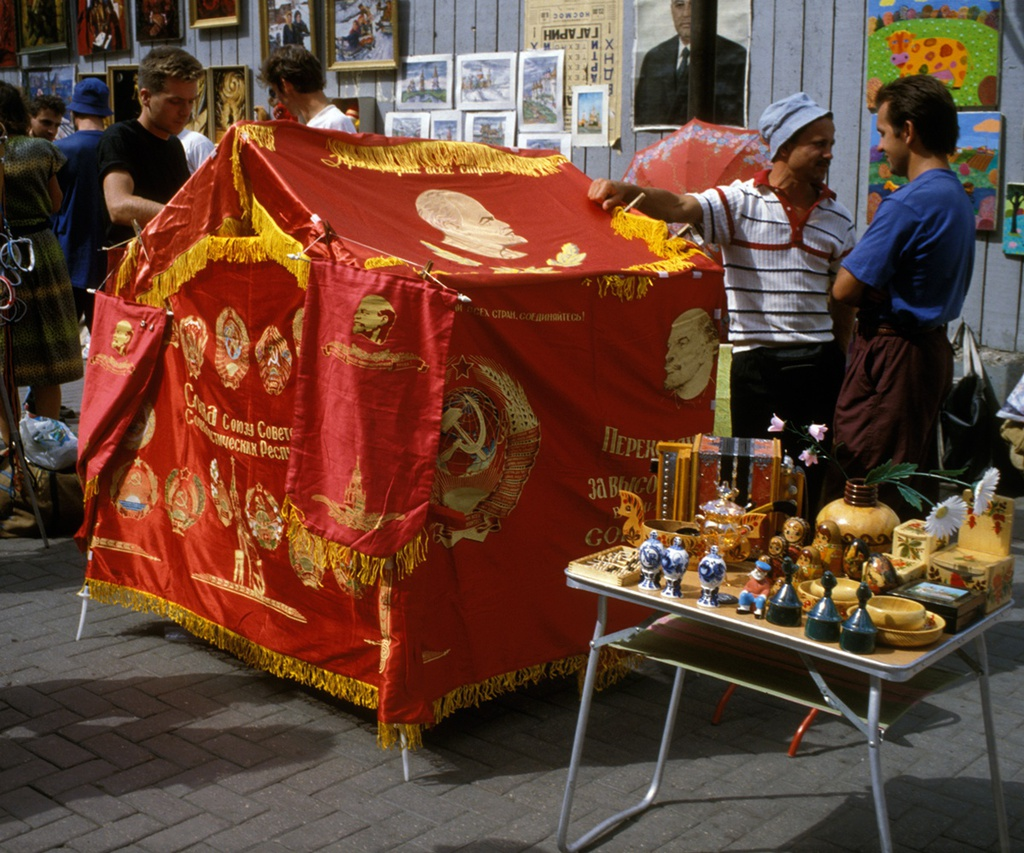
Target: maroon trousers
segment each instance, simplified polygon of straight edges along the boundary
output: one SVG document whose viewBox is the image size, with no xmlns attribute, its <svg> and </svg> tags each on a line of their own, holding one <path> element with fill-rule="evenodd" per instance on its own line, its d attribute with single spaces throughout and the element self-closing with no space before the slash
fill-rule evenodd
<svg viewBox="0 0 1024 853">
<path fill-rule="evenodd" d="M 953 368 L 952 350 L 943 327 L 912 336 L 904 336 L 884 327 L 873 332 L 858 330 L 850 346 L 847 369 L 840 392 L 834 420 L 833 453 L 847 477 L 862 477 L 875 467 L 889 461 L 916 463 L 924 471 L 938 468 L 937 431 L 941 408 L 951 388 Z M 903 520 L 913 517 L 923 517 L 929 509 L 917 510 L 905 503 L 893 487 L 880 489 L 880 499 L 891 506 Z M 907 484 L 934 500 L 938 483 L 927 478 L 912 477 Z M 842 492 L 830 487 L 831 496 L 839 496 Z"/>
</svg>

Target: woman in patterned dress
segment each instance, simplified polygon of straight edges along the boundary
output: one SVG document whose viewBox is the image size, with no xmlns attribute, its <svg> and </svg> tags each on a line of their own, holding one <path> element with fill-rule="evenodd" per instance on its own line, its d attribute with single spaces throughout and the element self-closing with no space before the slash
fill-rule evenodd
<svg viewBox="0 0 1024 853">
<path fill-rule="evenodd" d="M 55 176 L 66 159 L 50 141 L 27 137 L 29 115 L 20 89 L 0 81 L 0 120 L 6 129 L 7 140 L 3 166 L 3 223 L 12 236 L 28 238 L 33 244 L 35 263 L 31 272 L 21 272 L 21 283 L 13 290 L 28 310 L 14 322 L 0 322 L 0 363 L 5 375 L 9 336 L 13 347 L 14 378 L 18 386 L 33 386 L 37 415 L 59 419 L 61 407 L 61 384 L 82 378 L 83 370 L 77 320 L 71 284 L 64 257 L 50 224 L 50 216 L 60 208 L 62 195 Z M 6 445 L 9 441 L 10 427 L 0 409 L 0 436 Z M 8 237 L 0 231 L 0 244 Z"/>
</svg>

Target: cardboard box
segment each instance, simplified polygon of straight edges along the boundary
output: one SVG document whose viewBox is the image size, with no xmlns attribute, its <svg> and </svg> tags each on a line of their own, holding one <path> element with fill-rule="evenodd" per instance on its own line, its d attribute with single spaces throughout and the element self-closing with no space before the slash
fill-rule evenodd
<svg viewBox="0 0 1024 853">
<path fill-rule="evenodd" d="M 969 550 L 960 546 L 951 546 L 931 554 L 926 579 L 951 586 L 983 593 L 986 599 L 985 612 L 990 612 L 1011 599 L 1014 568 L 1014 558 L 1010 556 L 1001 556 Z"/>
<path fill-rule="evenodd" d="M 932 553 L 938 550 L 941 544 L 935 536 L 926 532 L 924 520 L 914 519 L 898 525 L 894 530 L 893 535 L 892 554 L 903 559 L 919 561 L 923 564 L 927 564 L 929 558 Z"/>
<path fill-rule="evenodd" d="M 960 547 L 972 551 L 1004 557 L 1009 555 L 1012 535 L 1012 525 L 1014 513 L 1014 503 L 1012 499 L 996 495 L 983 515 L 977 516 L 969 511 L 965 521 L 960 529 L 958 539 Z"/>
<path fill-rule="evenodd" d="M 942 617 L 946 621 L 945 633 L 956 633 L 977 619 L 984 612 L 986 596 L 982 593 L 954 587 L 929 581 L 916 581 L 892 591 L 888 594 L 910 599 L 921 603 L 930 611 Z"/>
</svg>

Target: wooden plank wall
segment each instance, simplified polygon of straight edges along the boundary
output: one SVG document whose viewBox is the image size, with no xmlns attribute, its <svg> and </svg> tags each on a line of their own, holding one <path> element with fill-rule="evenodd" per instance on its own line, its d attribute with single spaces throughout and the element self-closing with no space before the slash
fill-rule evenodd
<svg viewBox="0 0 1024 853">
<path fill-rule="evenodd" d="M 830 184 L 864 223 L 866 154 L 871 123 L 862 92 L 866 0 L 752 0 L 752 41 L 750 53 L 748 120 L 752 125 L 769 102 L 801 89 L 835 111 L 837 142 Z M 521 50 L 524 0 L 398 0 L 401 55 Z M 1024 353 L 1024 324 L 1021 319 L 1024 260 L 1005 257 L 1001 250 L 1001 231 L 979 237 L 974 279 L 964 316 L 988 347 Z M 1024 180 L 1024 40 L 1024 5 L 1017 0 L 1004 0 L 1001 108 L 1004 118 L 1003 173 L 1013 181 Z M 208 65 L 259 65 L 259 7 L 256 0 L 243 1 L 239 28 L 187 30 L 183 46 Z M 574 149 L 573 163 L 592 177 L 622 177 L 635 151 L 657 140 L 661 134 L 631 132 L 631 87 L 627 81 L 623 86 L 622 142 L 615 148 Z M 383 116 L 393 105 L 395 86 L 393 72 L 327 72 L 329 96 L 369 96 L 378 100 L 377 128 L 383 128 Z M 80 71 L 101 71 L 108 64 L 137 63 L 150 46 L 134 44 L 132 51 L 109 59 L 78 59 L 70 52 L 22 57 L 23 68 L 77 63 Z M 632 76 L 633 0 L 624 0 L 623 73 Z M 325 3 L 315 3 L 320 47 L 326 44 Z M 265 91 L 254 82 L 253 103 L 266 104 Z M 0 79 L 20 84 L 20 72 L 3 70 Z"/>
</svg>

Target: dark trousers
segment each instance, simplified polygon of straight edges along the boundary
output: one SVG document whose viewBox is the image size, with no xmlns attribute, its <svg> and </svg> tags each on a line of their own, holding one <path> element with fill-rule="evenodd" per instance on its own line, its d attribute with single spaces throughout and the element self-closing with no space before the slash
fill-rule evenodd
<svg viewBox="0 0 1024 853">
<path fill-rule="evenodd" d="M 803 431 L 812 423 L 829 425 L 825 446 L 830 447 L 835 406 L 843 376 L 845 359 L 837 343 L 777 348 L 761 347 L 733 354 L 730 378 L 730 403 L 733 437 L 767 438 L 773 413 Z M 820 506 L 824 474 L 823 465 L 806 467 L 807 517 L 812 523 Z M 807 447 L 807 442 L 787 430 L 774 436 L 781 440 L 784 451 L 799 465 L 798 455 Z"/>
<path fill-rule="evenodd" d="M 911 336 L 901 336 L 885 329 L 869 332 L 857 331 L 850 348 L 849 364 L 836 409 L 835 425 L 836 459 L 847 477 L 863 477 L 872 469 L 890 460 L 917 464 L 920 471 L 938 468 L 937 428 L 942 405 L 952 386 L 952 351 L 944 327 Z M 924 516 L 929 509 L 919 510 L 904 502 L 895 488 L 883 486 L 879 492 L 879 499 L 890 505 L 903 520 Z M 938 482 L 919 477 L 910 479 L 909 485 L 933 500 L 938 496 Z M 841 485 L 829 479 L 829 494 L 841 495 Z"/>
</svg>

